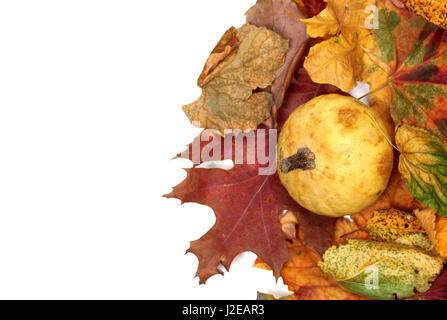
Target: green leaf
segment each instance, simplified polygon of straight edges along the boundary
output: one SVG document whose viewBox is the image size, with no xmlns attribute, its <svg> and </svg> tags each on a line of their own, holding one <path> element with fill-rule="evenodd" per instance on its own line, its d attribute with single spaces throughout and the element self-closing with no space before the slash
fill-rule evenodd
<svg viewBox="0 0 447 320">
<path fill-rule="evenodd" d="M 417 292 L 422 293 L 426 292 L 443 268 L 443 260 L 431 252 L 418 248 L 396 243 L 389 243 L 360 240 L 348 240 L 347 244 L 331 248 L 326 251 L 319 265 L 322 270 L 345 288 L 371 298 L 387 300 L 409 298 Z"/>
<path fill-rule="evenodd" d="M 447 149 L 444 143 L 433 133 L 423 129 L 404 125 L 399 128 L 396 133 L 396 142 L 397 146 L 401 152 L 399 164 L 399 170 L 406 182 L 408 189 L 413 196 L 421 202 L 438 211 L 438 215 L 447 216 Z"/>
<path fill-rule="evenodd" d="M 385 99 L 391 101 L 386 105 L 391 105 L 391 115 L 397 127 L 403 124 L 411 125 L 434 131 L 443 141 L 447 141 L 447 43 L 445 39 L 447 35 L 447 31 L 438 28 L 410 12 L 405 8 L 398 8 L 390 0 L 377 0 L 377 6 L 379 10 L 379 28 L 372 31 L 378 48 L 379 54 L 386 66 L 382 69 L 386 71 L 388 80 L 378 76 L 374 83 L 370 83 L 372 92 L 376 91 L 372 96 L 373 102 L 381 102 Z M 368 82 L 367 78 L 359 81 Z"/>
<path fill-rule="evenodd" d="M 237 40 L 239 44 L 237 49 L 231 48 L 227 56 L 218 58 L 216 65 L 212 65 L 212 71 L 199 79 L 199 84 L 202 88 L 202 95 L 197 101 L 189 105 L 184 106 L 183 110 L 192 122 L 199 122 L 201 127 L 216 129 L 222 132 L 226 129 L 238 129 L 243 130 L 256 129 L 258 125 L 270 117 L 274 102 L 272 93 L 256 89 L 264 89 L 270 86 L 275 79 L 275 72 L 284 62 L 285 56 L 288 50 L 288 40 L 283 39 L 280 35 L 263 27 L 258 27 L 247 24 L 237 30 Z M 220 43 L 228 43 L 228 31 Z"/>
</svg>

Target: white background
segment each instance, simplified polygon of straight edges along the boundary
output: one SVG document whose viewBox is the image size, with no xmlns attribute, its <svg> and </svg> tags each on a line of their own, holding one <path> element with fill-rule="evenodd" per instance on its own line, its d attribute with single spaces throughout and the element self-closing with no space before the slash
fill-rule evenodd
<svg viewBox="0 0 447 320">
<path fill-rule="evenodd" d="M 186 177 L 181 167 L 190 165 L 185 161 L 170 161 L 200 130 L 193 128 L 180 107 L 197 99 L 201 93 L 195 82 L 208 55 L 225 30 L 232 25 L 243 25 L 245 12 L 256 0 L 134 1 L 101 0 L 0 1 L 0 298 L 113 299 L 218 299 L 222 298 L 255 299 L 257 290 L 274 293 L 285 286 L 276 285 L 271 273 L 250 268 L 256 256 L 247 253 L 235 263 L 228 275 L 212 277 L 204 287 L 194 277 L 198 261 L 192 254 L 184 255 L 190 241 L 201 237 L 216 222 L 211 209 L 190 203 L 180 207 L 178 200 L 168 200 L 160 197 Z"/>
</svg>

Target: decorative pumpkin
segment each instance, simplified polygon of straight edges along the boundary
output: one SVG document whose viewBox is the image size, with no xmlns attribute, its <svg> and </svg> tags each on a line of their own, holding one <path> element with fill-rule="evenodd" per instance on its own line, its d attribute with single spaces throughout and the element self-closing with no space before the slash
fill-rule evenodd
<svg viewBox="0 0 447 320">
<path fill-rule="evenodd" d="M 305 208 L 317 214 L 336 217 L 357 213 L 374 203 L 386 189 L 393 166 L 393 148 L 382 121 L 369 107 L 354 98 L 335 94 L 330 94 L 317 97 L 296 109 L 286 122 L 279 136 L 277 157 L 279 178 L 293 199 Z"/>
</svg>

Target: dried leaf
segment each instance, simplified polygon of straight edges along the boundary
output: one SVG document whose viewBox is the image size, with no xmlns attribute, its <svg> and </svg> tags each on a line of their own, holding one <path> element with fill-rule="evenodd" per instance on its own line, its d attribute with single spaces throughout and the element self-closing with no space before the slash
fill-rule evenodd
<svg viewBox="0 0 447 320">
<path fill-rule="evenodd" d="M 437 136 L 426 130 L 404 125 L 397 130 L 396 137 L 396 143 L 401 152 L 399 164 L 399 170 L 407 183 L 408 189 L 418 200 L 436 210 L 441 215 L 447 215 L 447 148 Z"/>
<path fill-rule="evenodd" d="M 220 67 L 221 69 L 227 64 L 221 64 L 227 57 L 237 49 L 239 45 L 238 32 L 237 28 L 231 27 L 222 37 L 221 39 L 213 50 L 207 61 L 201 74 L 198 80 L 198 84 L 201 88 L 208 80 L 207 76 L 208 77 L 211 72 L 215 70 L 216 67 Z M 227 62 L 231 62 L 230 58 Z"/>
<path fill-rule="evenodd" d="M 391 106 L 391 115 L 396 125 L 407 124 L 427 129 L 438 135 L 442 140 L 446 140 L 447 130 L 447 79 L 445 75 L 447 68 L 447 31 L 439 29 L 408 11 L 397 7 L 389 1 L 383 0 L 378 0 L 379 28 L 374 31 L 377 54 L 388 67 L 388 71 L 381 68 L 379 64 L 364 65 L 365 72 L 362 81 L 370 82 L 372 93 L 372 100 L 376 102 Z"/>
<path fill-rule="evenodd" d="M 301 12 L 307 17 L 312 17 L 319 14 L 320 12 L 326 8 L 326 3 L 322 0 L 294 0 L 297 4 Z"/>
<path fill-rule="evenodd" d="M 282 215 L 281 214 L 280 221 L 282 228 L 283 233 L 286 235 L 287 239 L 292 240 L 296 239 L 296 227 L 298 223 L 298 221 L 295 214 L 291 211 L 287 211 L 287 212 Z"/>
<path fill-rule="evenodd" d="M 286 263 L 281 272 L 282 277 L 289 290 L 295 293 L 291 296 L 287 297 L 288 300 L 365 300 L 365 297 L 350 292 L 340 286 L 329 277 L 322 272 L 318 266 L 318 263 L 321 259 L 317 253 L 306 246 L 299 240 L 288 244 L 289 251 L 292 261 Z M 258 259 L 254 267 L 269 269 L 265 263 Z"/>
<path fill-rule="evenodd" d="M 235 159 L 234 155 L 239 152 L 245 156 L 244 164 L 236 164 L 232 170 L 193 168 L 187 170 L 187 178 L 166 197 L 171 198 L 177 198 L 183 202 L 194 202 L 209 206 L 214 210 L 216 217 L 216 223 L 212 229 L 200 239 L 191 243 L 189 251 L 195 254 L 199 259 L 199 268 L 197 274 L 202 284 L 211 276 L 218 273 L 217 268 L 221 262 L 228 270 L 235 255 L 245 251 L 250 251 L 255 253 L 271 266 L 274 271 L 275 276 L 279 276 L 282 265 L 289 259 L 285 239 L 282 233 L 279 217 L 284 210 L 291 210 L 302 224 L 306 226 L 305 235 L 307 243 L 320 252 L 324 252 L 330 245 L 334 221 L 329 218 L 318 216 L 300 207 L 290 197 L 281 184 L 277 175 L 261 175 L 259 169 L 266 166 L 256 161 L 252 164 L 247 164 L 248 157 L 247 144 L 237 144 L 237 136 L 229 140 L 232 144 L 232 154 L 220 153 L 221 159 Z M 215 143 L 219 146 L 218 150 L 224 146 L 224 137 L 214 134 L 210 140 L 196 139 L 196 146 L 189 145 L 188 151 L 194 149 L 203 154 L 207 149 L 211 151 L 210 145 Z M 269 151 L 270 139 L 268 134 L 263 138 L 259 130 L 254 133 L 256 143 L 264 142 L 265 149 Z M 184 152 L 181 157 L 192 159 L 195 152 Z M 254 151 L 259 149 L 255 146 Z M 204 131 L 202 135 L 208 134 Z"/>
<path fill-rule="evenodd" d="M 302 54 L 305 48 L 305 44 L 308 38 L 306 34 L 306 26 L 300 20 L 304 17 L 298 9 L 296 4 L 291 0 L 258 0 L 256 4 L 246 13 L 247 19 L 247 23 L 261 27 L 265 27 L 273 31 L 278 34 L 283 38 L 289 41 L 289 49 L 286 54 L 284 63 L 276 72 L 276 78 L 272 85 L 271 90 L 274 101 L 274 114 L 283 105 L 284 97 Z"/>
<path fill-rule="evenodd" d="M 407 8 L 408 8 L 418 15 L 422 17 L 428 21 L 442 28 L 447 29 L 447 0 L 402 0 Z"/>
<path fill-rule="evenodd" d="M 374 212 L 373 216 L 369 219 L 366 227 L 369 233 L 371 240 L 378 241 L 393 242 L 404 236 L 419 233 L 425 234 L 425 231 L 417 217 L 414 214 L 394 209 L 386 209 L 384 210 L 378 210 Z"/>
<path fill-rule="evenodd" d="M 431 241 L 435 244 L 437 243 L 436 236 L 436 221 L 437 219 L 436 212 L 437 211 L 430 208 L 425 208 L 427 209 L 416 209 L 414 212 L 415 215 L 419 220 L 424 229 L 427 233 Z"/>
<path fill-rule="evenodd" d="M 336 245 L 346 243 L 348 239 L 354 239 L 369 240 L 369 233 L 358 225 L 355 221 L 344 217 L 341 217 L 336 220 L 334 231 L 334 237 L 333 244 Z"/>
<path fill-rule="evenodd" d="M 441 258 L 428 251 L 419 248 L 393 243 L 358 240 L 348 240 L 348 244 L 333 247 L 327 250 L 323 257 L 323 262 L 319 264 L 322 270 L 343 286 L 351 290 L 375 299 L 401 299 L 410 297 L 418 293 L 426 292 L 443 268 L 443 262 Z"/>
<path fill-rule="evenodd" d="M 283 64 L 288 47 L 288 41 L 283 39 L 277 34 L 263 27 L 259 28 L 252 25 L 246 25 L 237 30 L 238 47 L 221 62 L 222 66 L 216 66 L 212 72 L 202 81 L 199 79 L 202 89 L 202 96 L 195 102 L 182 108 L 192 122 L 199 122 L 202 127 L 218 130 L 223 133 L 225 129 L 256 129 L 258 125 L 270 117 L 273 104 L 273 98 L 271 93 L 263 91 L 256 91 L 256 89 L 264 89 L 271 85 L 275 79 L 275 72 Z"/>
<path fill-rule="evenodd" d="M 303 21 L 308 27 L 308 35 L 314 38 L 332 35 L 333 37 L 312 47 L 304 63 L 305 68 L 314 82 L 321 83 L 328 83 L 336 86 L 346 92 L 354 88 L 362 73 L 362 60 L 366 59 L 369 61 L 369 55 L 367 51 L 374 47 L 374 41 L 365 23 L 370 20 L 371 10 L 376 1 L 372 0 L 328 0 L 328 5 L 320 14 L 312 18 Z"/>
<path fill-rule="evenodd" d="M 415 214 L 418 218 L 429 236 L 430 240 L 434 243 L 436 248 L 438 252 L 442 257 L 447 258 L 447 217 L 441 217 L 436 215 L 436 210 L 429 208 L 421 210 L 415 210 Z"/>
<path fill-rule="evenodd" d="M 435 247 L 433 243 L 429 238 L 426 233 L 413 233 L 415 234 L 410 234 L 404 235 L 397 239 L 395 242 L 401 244 L 409 246 L 415 246 L 430 251 L 435 250 Z"/>
<path fill-rule="evenodd" d="M 235 256 L 244 251 L 251 251 L 261 257 L 273 268 L 275 276 L 279 276 L 282 265 L 289 259 L 284 237 L 279 222 L 279 216 L 282 211 L 288 209 L 295 209 L 296 204 L 289 196 L 281 184 L 277 175 L 259 175 L 260 163 L 251 165 L 247 164 L 236 165 L 232 170 L 192 168 L 187 170 L 187 178 L 166 197 L 179 199 L 183 202 L 194 202 L 209 206 L 213 209 L 216 216 L 216 223 L 210 231 L 197 241 L 193 241 L 189 250 L 199 258 L 199 268 L 197 274 L 202 284 L 212 275 L 219 273 L 217 268 L 221 262 L 228 270 Z M 265 142 L 268 150 L 268 136 Z"/>
</svg>

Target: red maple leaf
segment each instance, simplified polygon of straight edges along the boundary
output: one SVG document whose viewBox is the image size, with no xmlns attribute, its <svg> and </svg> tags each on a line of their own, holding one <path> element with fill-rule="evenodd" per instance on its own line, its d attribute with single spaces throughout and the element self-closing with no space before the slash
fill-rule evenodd
<svg viewBox="0 0 447 320">
<path fill-rule="evenodd" d="M 279 221 L 279 215 L 285 210 L 296 210 L 297 205 L 282 186 L 276 173 L 272 175 L 260 175 L 258 170 L 262 167 L 258 161 L 254 164 L 238 164 L 231 170 L 195 168 L 187 169 L 187 178 L 165 197 L 172 198 L 177 198 L 183 202 L 193 202 L 209 206 L 214 210 L 216 217 L 216 223 L 211 230 L 198 240 L 192 242 L 189 251 L 193 253 L 199 258 L 199 265 L 197 275 L 200 279 L 200 283 L 204 283 L 210 276 L 219 273 L 218 267 L 220 263 L 228 270 L 234 258 L 241 252 L 250 251 L 255 253 L 271 266 L 276 277 L 278 277 L 284 263 L 290 259 Z M 268 149 L 268 134 L 265 141 Z M 256 137 L 261 134 L 258 128 Z M 217 135 L 212 139 L 218 139 Z M 205 148 L 206 142 L 201 149 Z"/>
<path fill-rule="evenodd" d="M 281 184 L 276 173 L 269 175 L 260 175 L 259 169 L 268 166 L 259 162 L 255 155 L 259 148 L 258 143 L 264 141 L 266 158 L 275 139 L 270 140 L 269 130 L 262 126 L 256 131 L 252 132 L 255 143 L 254 151 L 248 148 L 247 140 L 237 139 L 241 133 L 225 138 L 210 130 L 206 130 L 189 145 L 187 151 L 178 156 L 195 161 L 195 166 L 187 170 L 187 178 L 165 197 L 181 199 L 182 203 L 193 202 L 212 207 L 216 216 L 216 223 L 210 231 L 198 240 L 192 242 L 188 252 L 194 253 L 200 261 L 197 274 L 202 284 L 212 275 L 219 273 L 218 267 L 221 263 L 228 270 L 234 258 L 241 252 L 250 251 L 256 254 L 271 267 L 275 276 L 279 277 L 282 266 L 289 258 L 285 237 L 282 233 L 278 216 L 285 210 L 290 210 L 295 213 L 302 228 L 306 244 L 321 254 L 329 247 L 335 220 L 330 218 L 316 215 L 299 206 L 288 194 L 286 190 Z M 294 84 L 289 89 L 283 106 L 280 110 L 280 119 L 285 121 L 289 114 L 300 105 L 319 95 L 338 91 L 334 86 L 314 84 L 303 69 L 296 71 Z M 231 170 L 197 168 L 196 166 L 206 161 L 230 159 L 235 162 L 237 152 L 243 159 L 242 164 L 235 164 Z M 266 132 L 265 138 L 259 134 Z M 257 160 L 249 165 L 251 159 Z M 241 146 L 240 141 L 245 141 Z"/>
</svg>

